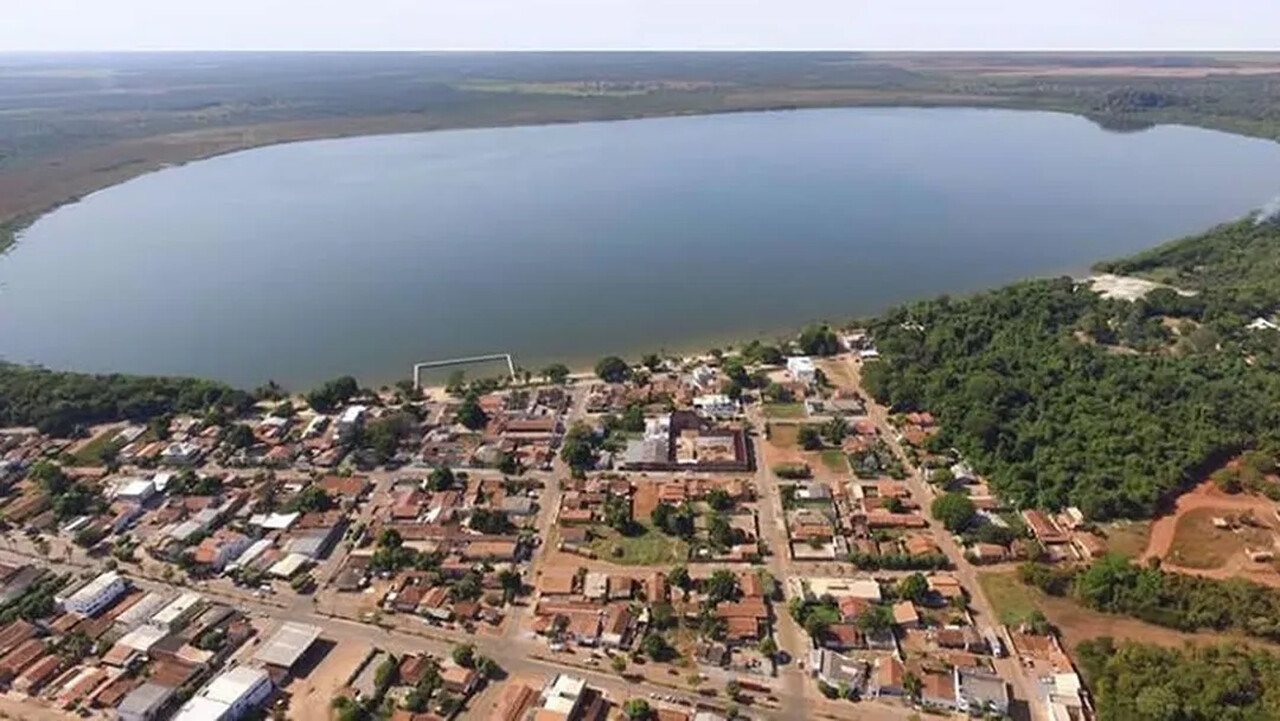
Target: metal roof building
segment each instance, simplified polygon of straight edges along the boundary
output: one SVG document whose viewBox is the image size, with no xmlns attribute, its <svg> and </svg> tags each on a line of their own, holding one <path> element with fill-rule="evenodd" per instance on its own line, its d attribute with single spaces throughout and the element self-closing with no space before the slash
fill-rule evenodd
<svg viewBox="0 0 1280 721">
<path fill-rule="evenodd" d="M 322 629 L 317 626 L 290 622 L 286 622 L 276 632 L 253 656 L 256 661 L 278 667 L 291 668 L 318 638 Z"/>
<path fill-rule="evenodd" d="M 150 721 L 157 718 L 159 712 L 163 707 L 174 695 L 174 689 L 152 682 L 147 682 L 132 691 L 121 702 L 116 709 L 119 721 Z"/>
</svg>

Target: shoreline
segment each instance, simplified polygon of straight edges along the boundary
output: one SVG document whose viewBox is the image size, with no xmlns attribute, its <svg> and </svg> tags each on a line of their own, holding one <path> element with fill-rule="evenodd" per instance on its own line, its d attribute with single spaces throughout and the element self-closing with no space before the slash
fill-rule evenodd
<svg viewBox="0 0 1280 721">
<path fill-rule="evenodd" d="M 714 107 L 659 108 L 649 112 L 621 112 L 602 107 L 603 112 L 547 113 L 513 111 L 511 115 L 472 122 L 435 118 L 422 114 L 396 114 L 332 119 L 292 120 L 147 136 L 85 149 L 64 157 L 56 155 L 0 175 L 0 256 L 16 247 L 26 229 L 50 213 L 100 191 L 158 171 L 239 152 L 302 142 L 464 130 L 551 126 L 652 119 L 832 109 L 887 108 L 1000 110 L 1061 113 L 1103 125 L 1110 121 L 1130 121 L 1153 127 L 1163 125 L 1186 126 L 1280 143 L 1280 138 L 1234 124 L 1235 118 L 1208 116 L 1191 120 L 1100 115 L 1058 103 L 1011 96 L 951 94 L 888 94 L 881 96 L 856 95 L 845 97 L 778 100 Z M 3 200 L 16 197 L 7 208 Z"/>
</svg>

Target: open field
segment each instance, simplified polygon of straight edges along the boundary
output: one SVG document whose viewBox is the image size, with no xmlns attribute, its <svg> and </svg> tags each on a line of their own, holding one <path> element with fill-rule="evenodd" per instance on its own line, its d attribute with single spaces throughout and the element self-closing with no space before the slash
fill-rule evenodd
<svg viewBox="0 0 1280 721">
<path fill-rule="evenodd" d="M 848 461 L 844 453 L 838 449 L 824 449 L 819 454 L 822 466 L 834 474 L 842 475 L 850 473 Z"/>
<path fill-rule="evenodd" d="M 1082 114 L 1108 127 L 1138 129 L 1161 121 L 1188 124 L 1271 138 L 1280 137 L 1280 126 L 1271 112 L 1280 97 L 1280 55 L 1273 53 L 1152 54 L 1130 53 L 347 53 L 139 53 L 2 58 L 0 66 L 0 146 L 0 245 L 40 213 L 105 187 L 169 165 L 281 142 L 372 134 L 747 111 L 866 106 L 960 106 L 1041 109 Z"/>
<path fill-rule="evenodd" d="M 1039 594 L 1037 590 L 1021 583 L 1014 572 L 985 572 L 978 574 L 978 579 L 984 593 L 1002 623 L 1009 624 L 1018 623 L 1038 607 Z"/>
<path fill-rule="evenodd" d="M 799 426 L 794 424 L 771 424 L 769 434 L 768 444 L 776 448 L 783 449 L 791 449 L 797 446 L 798 440 Z"/>
<path fill-rule="evenodd" d="M 623 536 L 611 530 L 603 537 L 592 541 L 591 547 L 601 560 L 622 565 L 657 566 L 668 566 L 685 563 L 688 559 L 689 547 L 685 541 L 665 535 L 659 531 L 646 527 L 646 533 L 634 536 Z"/>
<path fill-rule="evenodd" d="M 1277 529 L 1276 504 L 1265 497 L 1246 493 L 1225 494 L 1211 482 L 1204 482 L 1178 498 L 1173 512 L 1152 522 L 1149 541 L 1141 560 L 1159 556 L 1170 569 L 1217 578 L 1242 577 L 1255 582 L 1280 587 L 1280 575 L 1270 561 L 1250 561 L 1245 549 L 1274 551 L 1279 537 Z M 1211 523 L 1214 518 L 1228 520 L 1242 515 L 1251 516 L 1253 520 L 1250 524 L 1236 524 L 1236 530 L 1218 529 Z"/>
<path fill-rule="evenodd" d="M 1140 558 L 1149 545 L 1151 529 L 1151 523 L 1146 521 L 1127 521 L 1110 525 L 1104 529 L 1108 551 L 1121 554 L 1130 558 Z"/>
<path fill-rule="evenodd" d="M 979 573 L 979 583 L 1003 623 L 1018 621 L 1034 610 L 1039 609 L 1059 631 L 1066 647 L 1073 651 L 1080 642 L 1104 636 L 1171 647 L 1180 647 L 1187 642 L 1212 644 L 1223 642 L 1223 634 L 1206 632 L 1188 633 L 1146 623 L 1126 616 L 1106 614 L 1085 608 L 1069 598 L 1059 598 L 1045 595 L 1037 589 L 1022 584 L 1011 570 Z M 1255 640 L 1232 636 L 1231 641 L 1258 646 L 1269 646 Z"/>
<path fill-rule="evenodd" d="M 290 695 L 288 717 L 299 719 L 324 719 L 329 717 L 329 702 L 344 686 L 347 679 L 354 671 L 369 650 L 367 645 L 352 643 L 340 643 L 335 646 L 306 677 L 294 679 L 285 689 Z"/>
<path fill-rule="evenodd" d="M 1269 528 L 1243 527 L 1234 530 L 1215 527 L 1213 520 L 1222 516 L 1217 508 L 1197 508 L 1179 516 L 1176 523 L 1174 536 L 1165 559 L 1181 567 L 1208 570 L 1221 569 L 1237 559 L 1249 549 L 1270 549 L 1275 545 Z"/>
<path fill-rule="evenodd" d="M 804 405 L 800 403 L 769 403 L 764 405 L 764 412 L 767 417 L 779 419 L 801 419 L 805 417 L 805 412 Z"/>
</svg>

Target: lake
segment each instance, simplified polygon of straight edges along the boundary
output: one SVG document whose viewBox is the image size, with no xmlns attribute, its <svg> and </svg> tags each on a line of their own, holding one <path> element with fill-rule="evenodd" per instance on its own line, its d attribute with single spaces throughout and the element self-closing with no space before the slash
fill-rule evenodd
<svg viewBox="0 0 1280 721">
<path fill-rule="evenodd" d="M 1280 145 L 1175 125 L 1132 133 L 1109 132 L 1082 118 L 1050 113 L 956 109 L 837 109 L 441 132 L 299 143 L 241 152 L 154 173 L 102 191 L 39 219 L 0 261 L 0 358 L 64 369 L 205 376 L 250 387 L 271 378 L 297 389 L 346 372 L 375 384 L 406 377 L 413 361 L 507 351 L 532 370 L 556 359 L 583 365 L 604 354 L 700 349 L 742 338 L 776 335 L 816 319 L 838 320 L 879 311 L 895 302 L 978 289 L 1032 276 L 1081 272 L 1096 260 L 1121 255 L 1242 215 L 1280 192 Z"/>
</svg>

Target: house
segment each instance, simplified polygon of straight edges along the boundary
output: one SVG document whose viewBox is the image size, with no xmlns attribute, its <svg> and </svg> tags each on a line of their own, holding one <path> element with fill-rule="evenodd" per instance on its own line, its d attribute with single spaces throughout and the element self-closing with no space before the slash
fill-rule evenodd
<svg viewBox="0 0 1280 721">
<path fill-rule="evenodd" d="M 904 686 L 906 671 L 901 661 L 895 656 L 888 656 L 877 659 L 871 678 L 868 691 L 871 696 L 889 696 L 901 697 L 906 695 Z"/>
<path fill-rule="evenodd" d="M 576 570 L 567 568 L 552 568 L 545 571 L 538 584 L 538 588 L 542 596 L 567 596 L 574 595 L 577 578 Z"/>
<path fill-rule="evenodd" d="M 736 415 L 739 409 L 736 403 L 726 395 L 720 394 L 709 394 L 693 398 L 693 407 L 699 412 L 714 418 L 730 418 Z"/>
<path fill-rule="evenodd" d="M 787 358 L 786 366 L 788 374 L 794 381 L 808 385 L 816 382 L 816 367 L 812 359 L 807 356 L 793 356 Z"/>
<path fill-rule="evenodd" d="M 172 465 L 191 466 L 197 463 L 205 451 L 201 446 L 188 442 L 179 442 L 167 445 L 160 454 L 161 462 Z"/>
<path fill-rule="evenodd" d="M 735 602 L 720 602 L 715 609 L 715 615 L 725 621 L 727 631 L 725 640 L 729 643 L 742 643 L 758 641 L 761 636 L 761 628 L 768 620 L 768 608 L 761 598 L 745 598 Z"/>
<path fill-rule="evenodd" d="M 957 707 L 956 684 L 952 672 L 929 672 L 922 675 L 921 680 L 921 702 L 924 706 L 945 709 L 953 709 Z"/>
<path fill-rule="evenodd" d="M 478 671 L 472 668 L 467 668 L 450 663 L 443 665 L 440 671 L 440 677 L 445 689 L 455 694 L 469 695 L 474 691 L 481 681 L 481 677 Z"/>
<path fill-rule="evenodd" d="M 184 704 L 174 717 L 174 721 L 206 721 L 211 718 L 220 721 L 236 721 L 267 700 L 274 691 L 274 686 L 267 671 L 238 665 L 216 677 L 204 690 Z"/>
<path fill-rule="evenodd" d="M 60 604 L 64 610 L 92 617 L 113 603 L 128 589 L 128 582 L 115 571 L 109 571 L 100 575 L 64 599 L 60 599 Z"/>
<path fill-rule="evenodd" d="M 594 611 L 579 611 L 566 614 L 569 620 L 568 626 L 564 629 L 566 636 L 581 646 L 596 646 L 600 640 L 600 615 Z"/>
<path fill-rule="evenodd" d="M 917 611 L 913 603 L 907 599 L 893 604 L 892 608 L 892 612 L 895 624 L 903 628 L 918 628 L 920 624 L 920 619 Z"/>
<path fill-rule="evenodd" d="M 998 676 L 980 670 L 955 667 L 953 671 L 953 684 L 956 695 L 955 705 L 959 710 L 972 714 L 993 715 L 997 717 L 1005 717 L 1009 711 L 1010 698 L 1008 686 L 1005 681 Z"/>
<path fill-rule="evenodd" d="M 121 721 L 152 721 L 161 717 L 161 713 L 165 707 L 175 695 L 176 689 L 152 682 L 146 682 L 129 693 L 120 703 L 116 710 L 117 718 Z"/>
<path fill-rule="evenodd" d="M 997 544 L 980 542 L 975 544 L 971 549 L 969 554 L 973 561 L 978 564 L 997 563 L 1001 562 L 1007 559 L 1009 554 L 1006 548 Z"/>
<path fill-rule="evenodd" d="M 345 409 L 343 413 L 338 419 L 335 427 L 339 441 L 345 443 L 351 441 L 356 431 L 363 425 L 368 409 L 364 406 L 354 405 Z"/>
<path fill-rule="evenodd" d="M 865 661 L 844 656 L 831 650 L 817 649 L 809 652 L 809 672 L 822 682 L 835 687 L 844 687 L 860 692 L 867 680 L 867 665 Z"/>
<path fill-rule="evenodd" d="M 604 601 L 608 595 L 608 575 L 602 572 L 594 571 L 589 571 L 584 578 L 583 590 L 583 594 L 587 599 Z"/>
<path fill-rule="evenodd" d="M 1045 545 L 1067 543 L 1070 539 L 1066 533 L 1047 515 L 1039 510 L 1030 509 L 1022 512 L 1022 517 L 1037 539 Z"/>
<path fill-rule="evenodd" d="M 863 634 L 856 625 L 849 623 L 831 624 L 818 642 L 823 648 L 836 651 L 841 651 L 864 648 L 866 647 L 866 640 Z"/>
<path fill-rule="evenodd" d="M 222 528 L 200 542 L 195 551 L 195 561 L 199 564 L 220 572 L 233 560 L 238 558 L 254 542 L 249 537 L 226 528 Z"/>
<path fill-rule="evenodd" d="M 607 607 L 601 626 L 600 641 L 603 646 L 613 648 L 623 648 L 629 645 L 633 619 L 628 608 L 622 604 L 615 604 Z"/>
<path fill-rule="evenodd" d="M 158 492 L 153 481 L 144 479 L 130 479 L 117 485 L 113 499 L 125 503 L 140 505 L 144 503 Z"/>
</svg>

